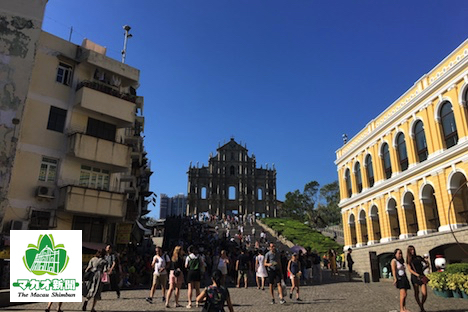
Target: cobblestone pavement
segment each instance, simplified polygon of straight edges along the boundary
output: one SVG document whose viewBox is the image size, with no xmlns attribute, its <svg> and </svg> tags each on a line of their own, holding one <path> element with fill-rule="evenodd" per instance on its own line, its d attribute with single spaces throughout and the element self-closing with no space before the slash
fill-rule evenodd
<svg viewBox="0 0 468 312">
<path fill-rule="evenodd" d="M 234 306 L 234 311 L 266 311 L 270 312 L 279 311 L 325 311 L 329 312 L 336 311 L 344 312 L 355 311 L 366 311 L 399 312 L 398 290 L 387 280 L 376 283 L 366 284 L 356 279 L 353 283 L 344 281 L 325 283 L 321 285 L 302 286 L 300 291 L 302 302 L 297 302 L 287 297 L 284 305 L 279 304 L 279 300 L 276 293 L 276 304 L 272 305 L 270 295 L 267 288 L 263 291 L 253 287 L 246 289 L 229 288 Z M 161 298 L 161 291 L 157 290 L 152 304 L 146 303 L 145 298 L 150 291 L 146 290 L 123 290 L 120 299 L 116 299 L 116 292 L 104 292 L 102 301 L 98 302 L 96 307 L 98 311 L 200 311 L 201 308 L 186 309 L 187 300 L 187 289 L 182 289 L 181 294 L 181 300 L 182 308 L 165 308 Z M 426 306 L 426 311 L 452 311 L 457 312 L 468 311 L 468 300 L 462 299 L 436 297 L 430 290 Z M 44 311 L 46 303 L 35 303 L 6 307 L 4 311 Z M 407 306 L 411 312 L 419 311 L 415 302 L 413 290 L 408 292 Z M 81 311 L 81 303 L 63 303 L 63 311 Z M 174 306 L 173 300 L 170 305 Z M 55 312 L 56 305 L 53 306 Z"/>
</svg>

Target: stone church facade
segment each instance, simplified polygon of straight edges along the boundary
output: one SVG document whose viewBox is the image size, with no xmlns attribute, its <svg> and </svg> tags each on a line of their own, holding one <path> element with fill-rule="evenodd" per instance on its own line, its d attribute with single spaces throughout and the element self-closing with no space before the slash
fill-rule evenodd
<svg viewBox="0 0 468 312">
<path fill-rule="evenodd" d="M 229 142 L 218 148 L 216 156 L 210 155 L 208 166 L 190 165 L 188 172 L 188 188 L 187 215 L 191 215 L 206 212 L 220 216 L 242 214 L 242 215 L 255 214 L 261 217 L 276 217 L 276 170 L 274 165 L 269 169 L 267 164 L 265 168 L 256 168 L 256 160 L 255 155 L 249 156 L 246 146 L 239 145 L 232 137 Z"/>
</svg>

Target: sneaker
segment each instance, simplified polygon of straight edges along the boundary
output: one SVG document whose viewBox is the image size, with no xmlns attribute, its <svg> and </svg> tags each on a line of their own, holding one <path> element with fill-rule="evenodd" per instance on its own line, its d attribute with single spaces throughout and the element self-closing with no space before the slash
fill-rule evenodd
<svg viewBox="0 0 468 312">
<path fill-rule="evenodd" d="M 303 301 L 299 298 L 297 298 L 296 301 Z"/>
<path fill-rule="evenodd" d="M 145 299 L 148 303 L 152 304 L 153 302 L 152 303 L 152 298 L 148 297 Z"/>
<path fill-rule="evenodd" d="M 287 302 L 283 299 L 281 299 L 280 302 L 280 304 L 283 304 Z"/>
<path fill-rule="evenodd" d="M 273 299 L 272 298 L 271 304 L 275 304 L 275 300 Z"/>
<path fill-rule="evenodd" d="M 164 297 L 162 297 L 162 301 L 165 302 L 166 300 L 166 298 Z"/>
</svg>

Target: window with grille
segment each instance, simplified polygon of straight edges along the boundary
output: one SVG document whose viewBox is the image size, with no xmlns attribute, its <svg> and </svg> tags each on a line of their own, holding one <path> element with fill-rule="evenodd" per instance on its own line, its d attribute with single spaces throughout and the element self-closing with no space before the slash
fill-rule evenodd
<svg viewBox="0 0 468 312">
<path fill-rule="evenodd" d="M 371 155 L 368 155 L 366 158 L 366 169 L 368 181 L 369 187 L 372 187 L 374 184 L 374 176 L 372 159 Z"/>
<path fill-rule="evenodd" d="M 382 147 L 382 158 L 384 171 L 384 175 L 386 179 L 389 179 L 392 175 L 392 170 L 390 156 L 389 148 L 387 143 L 385 143 Z"/>
<path fill-rule="evenodd" d="M 406 146 L 405 137 L 403 133 L 400 133 L 397 138 L 397 148 L 399 159 L 400 167 L 401 171 L 403 171 L 407 170 L 408 166 L 408 159 Z"/>
</svg>

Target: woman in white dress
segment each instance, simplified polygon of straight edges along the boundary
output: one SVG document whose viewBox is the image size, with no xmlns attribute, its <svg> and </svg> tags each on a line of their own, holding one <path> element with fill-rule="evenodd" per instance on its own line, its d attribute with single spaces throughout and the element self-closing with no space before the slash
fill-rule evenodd
<svg viewBox="0 0 468 312">
<path fill-rule="evenodd" d="M 264 258 L 263 251 L 259 250 L 255 260 L 256 275 L 257 289 L 261 289 L 264 290 L 265 279 L 268 275 L 266 269 L 264 265 Z"/>
</svg>

